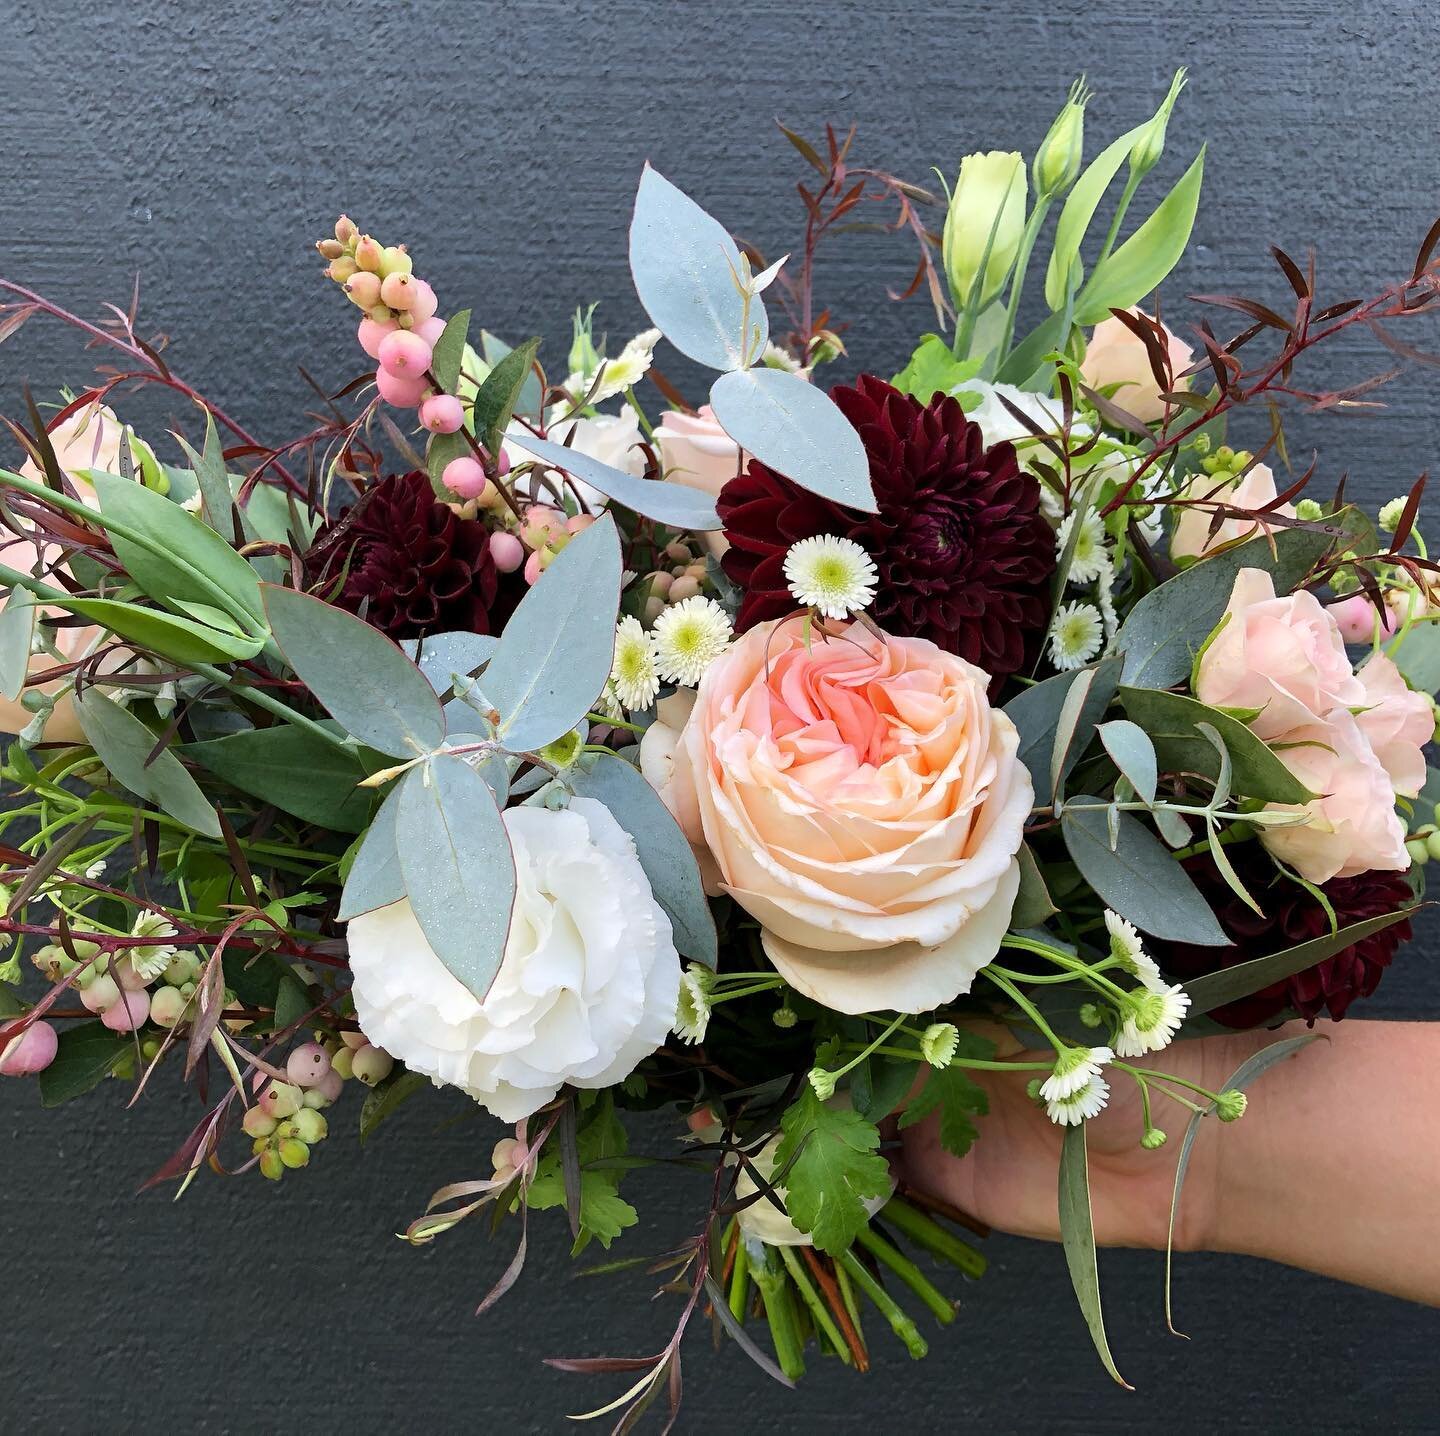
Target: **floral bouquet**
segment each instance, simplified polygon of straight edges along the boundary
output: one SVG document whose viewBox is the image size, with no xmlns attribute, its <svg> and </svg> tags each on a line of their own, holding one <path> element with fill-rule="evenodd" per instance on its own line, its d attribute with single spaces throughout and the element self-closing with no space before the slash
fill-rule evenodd
<svg viewBox="0 0 1440 1436">
<path fill-rule="evenodd" d="M 1076 85 L 1036 154 L 969 154 L 945 198 L 851 161 L 852 137 L 789 138 L 807 166 L 801 248 L 771 263 L 650 167 L 641 176 L 628 242 L 635 289 L 654 326 L 614 352 L 582 309 L 565 362 L 548 368 L 538 338 L 507 346 L 418 277 L 410 254 L 341 219 L 319 248 L 369 361 L 292 442 L 265 445 L 178 375 L 163 339 L 141 337 L 134 304 L 92 324 L 8 280 L 0 339 L 41 314 L 74 324 L 106 358 L 92 384 L 5 422 L 21 454 L 0 476 L 0 681 L 7 727 L 0 1067 L 56 1106 L 118 1077 L 141 1098 L 158 1066 L 180 1068 L 203 1112 L 152 1182 L 304 1170 L 339 1116 L 365 1139 L 401 1107 L 452 1086 L 508 1128 L 403 1233 L 428 1244 L 478 1214 L 517 1248 L 482 1311 L 516 1280 L 533 1212 L 584 1249 L 615 1244 L 640 1218 L 623 1191 L 634 1167 L 664 1163 L 696 1188 L 694 1237 L 671 1253 L 616 1256 L 660 1271 L 681 1307 L 673 1335 L 652 1356 L 555 1360 L 561 1369 L 621 1373 L 628 1389 L 599 1409 L 628 1430 L 659 1396 L 678 1403 L 684 1333 L 711 1321 L 786 1385 L 817 1355 L 863 1369 L 887 1328 L 917 1357 L 984 1264 L 972 1216 L 899 1181 L 888 1157 L 896 1132 L 924 1122 L 956 1157 L 985 1140 L 986 1085 L 1013 1082 L 1061 1129 L 1057 1203 L 1069 1276 L 1106 1369 L 1085 1135 L 1117 1082 L 1139 1088 L 1135 1144 L 1166 1163 L 1157 1103 L 1185 1109 L 1173 1203 L 1200 1123 L 1241 1119 L 1248 1085 L 1308 1036 L 1268 1045 L 1214 1091 L 1166 1068 L 1175 1037 L 1344 1014 L 1380 982 L 1415 913 L 1440 789 L 1421 752 L 1435 730 L 1440 590 L 1416 523 L 1423 480 L 1372 517 L 1290 470 L 1283 411 L 1362 407 L 1376 380 L 1325 393 L 1304 387 L 1309 350 L 1360 324 L 1413 358 L 1392 328 L 1436 301 L 1435 228 L 1411 271 L 1365 299 L 1321 300 L 1313 269 L 1275 250 L 1283 301 L 1212 294 L 1182 341 L 1146 301 L 1185 253 L 1200 194 L 1203 151 L 1138 224 L 1126 223 L 1162 151 L 1181 75 L 1156 113 L 1084 162 L 1085 86 Z M 927 289 L 936 321 L 895 374 L 826 386 L 857 340 L 815 297 L 819 245 L 869 215 L 919 249 L 910 292 Z M 140 386 L 183 397 L 172 454 L 116 417 Z M 623 1112 L 671 1113 L 674 1144 L 631 1154 Z M 1253 450 L 1226 441 L 1232 412 L 1260 414 Z M 692 362 L 666 377 L 661 341 Z"/>
</svg>

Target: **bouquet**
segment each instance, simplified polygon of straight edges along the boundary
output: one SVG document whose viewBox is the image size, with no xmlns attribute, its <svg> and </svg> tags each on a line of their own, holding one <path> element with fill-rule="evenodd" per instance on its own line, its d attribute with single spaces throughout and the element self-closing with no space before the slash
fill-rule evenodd
<svg viewBox="0 0 1440 1436">
<path fill-rule="evenodd" d="M 363 1138 L 442 1088 L 499 1126 L 403 1231 L 417 1245 L 486 1224 L 516 1252 L 480 1310 L 514 1284 L 535 1222 L 610 1266 L 649 1264 L 678 1302 L 674 1332 L 648 1357 L 555 1359 L 561 1369 L 620 1374 L 626 1389 L 595 1411 L 627 1430 L 661 1397 L 677 1405 L 685 1333 L 712 1323 L 783 1384 L 823 1357 L 862 1369 L 890 1333 L 918 1358 L 984 1264 L 974 1217 L 896 1180 L 894 1133 L 927 1122 L 955 1156 L 985 1141 L 986 1083 L 1013 1082 L 1063 1131 L 1056 1181 L 1066 1266 L 1102 1362 L 1118 1382 L 1100 1308 L 1085 1132 L 1118 1083 L 1139 1089 L 1135 1144 L 1175 1167 L 1171 1224 L 1198 1127 L 1242 1119 L 1249 1085 L 1309 1036 L 1267 1045 L 1214 1091 L 1166 1068 L 1176 1038 L 1344 1014 L 1381 981 L 1416 912 L 1440 788 L 1421 751 L 1436 731 L 1440 589 L 1417 524 L 1423 480 L 1372 516 L 1290 464 L 1286 411 L 1370 407 L 1377 378 L 1334 392 L 1306 387 L 1310 350 L 1362 325 L 1402 357 L 1425 357 L 1393 332 L 1440 291 L 1432 228 L 1412 269 L 1365 298 L 1321 297 L 1314 268 L 1275 250 L 1278 296 L 1203 295 L 1181 339 L 1153 297 L 1186 250 L 1200 195 L 1204 150 L 1142 216 L 1183 73 L 1154 114 L 1085 160 L 1086 87 L 1077 83 L 1037 152 L 968 154 L 944 197 L 854 161 L 853 136 L 789 137 L 805 166 L 801 244 L 773 262 L 647 166 L 628 235 L 635 290 L 654 326 L 617 347 L 582 307 L 559 363 L 532 337 L 509 346 L 421 278 L 405 244 L 382 243 L 344 216 L 317 247 L 366 360 L 293 441 L 265 444 L 180 376 L 163 337 L 142 337 L 134 303 L 93 324 L 7 279 L 0 339 L 41 315 L 73 324 L 104 358 L 91 382 L 5 421 L 19 455 L 0 475 L 0 681 L 5 723 L 0 1069 L 54 1107 L 117 1078 L 142 1098 L 159 1066 L 180 1070 L 200 1115 L 150 1181 L 186 1188 L 211 1174 L 295 1180 L 340 1123 Z M 862 341 L 817 298 L 822 242 L 860 225 L 889 229 L 917 251 L 909 293 L 928 292 L 935 322 L 887 379 L 850 364 Z M 694 1236 L 675 1251 L 639 1254 L 627 1174 L 661 1163 L 695 1192 Z M 181 400 L 172 438 L 138 436 L 119 416 L 140 388 Z M 668 1113 L 674 1141 L 632 1153 L 625 1113 Z M 1172 1102 L 1190 1117 L 1169 1151 L 1157 1107 Z"/>
</svg>

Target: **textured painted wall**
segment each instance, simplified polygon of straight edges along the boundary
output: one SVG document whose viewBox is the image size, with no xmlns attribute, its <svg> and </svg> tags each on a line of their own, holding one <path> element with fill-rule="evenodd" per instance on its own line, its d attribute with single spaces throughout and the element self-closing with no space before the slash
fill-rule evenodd
<svg viewBox="0 0 1440 1436">
<path fill-rule="evenodd" d="M 803 129 L 857 119 L 865 159 L 919 180 L 973 147 L 1033 147 L 1078 68 L 1097 86 L 1091 133 L 1114 132 L 1148 114 L 1177 63 L 1194 68 L 1172 132 L 1171 174 L 1201 137 L 1211 141 L 1205 197 L 1192 253 L 1171 287 L 1172 316 L 1188 291 L 1282 291 L 1267 269 L 1266 243 L 1319 248 L 1322 282 L 1337 299 L 1402 271 L 1440 204 L 1435 142 L 1437 11 L 1424 0 L 1384 5 L 1307 0 L 1211 0 L 1207 6 L 1030 0 L 893 6 L 848 0 L 753 0 L 747 5 L 329 1 L 326 5 L 0 0 L 0 271 L 92 313 L 143 274 L 143 311 L 175 339 L 174 364 L 267 437 L 296 432 L 305 403 L 295 364 L 337 383 L 355 370 L 346 316 L 307 248 L 343 207 L 383 235 L 405 235 L 447 304 L 468 303 L 500 335 L 544 334 L 557 355 L 574 305 L 596 299 L 612 334 L 639 327 L 623 256 L 631 194 L 646 156 L 774 255 L 798 238 L 797 161 L 770 123 L 777 113 Z M 408 1110 L 363 1155 L 341 1134 L 283 1186 L 205 1181 L 179 1205 L 130 1193 L 175 1143 L 182 1116 L 162 1095 L 127 1113 L 122 1089 L 42 1116 L 28 1087 L 0 1088 L 0 1431 L 266 1431 L 548 1431 L 604 1393 L 538 1366 L 542 1355 L 650 1351 L 670 1328 L 641 1277 L 572 1282 L 555 1222 L 510 1301 L 479 1324 L 468 1314 L 506 1256 L 469 1232 L 412 1253 L 391 1236 L 441 1182 L 477 1175 L 494 1134 L 486 1124 Z M 752 1433 L 777 1418 L 794 1430 L 1279 1430 L 1440 1429 L 1433 1399 L 1440 1316 L 1396 1301 L 1238 1259 L 1181 1258 L 1177 1309 L 1190 1343 L 1163 1334 L 1159 1257 L 1115 1252 L 1103 1261 L 1113 1344 L 1138 1394 L 1113 1389 L 1090 1354 L 1057 1248 L 996 1238 L 991 1272 L 920 1367 L 890 1353 L 868 1382 L 827 1368 L 795 1397 L 783 1397 L 734 1352 L 692 1347 L 684 1431 Z M 1377 502 L 1438 461 L 1434 370 L 1397 382 L 1385 417 L 1296 421 L 1293 450 L 1321 446 L 1324 481 L 1349 470 L 1353 494 Z M 857 322 L 853 364 L 889 373 L 926 317 L 920 301 L 892 307 L 884 286 L 907 277 L 908 251 L 870 237 L 831 250 L 821 281 L 825 301 Z M 0 352 L 0 410 L 17 407 L 25 377 L 40 393 L 83 381 L 87 359 L 71 334 L 37 323 Z M 1369 1008 L 1373 1016 L 1440 1015 L 1434 923 Z M 681 1179 L 645 1212 L 626 1248 L 658 1251 L 688 1228 L 693 1193 Z M 1356 340 L 1320 365 L 1329 380 L 1385 366 L 1379 347 Z M 171 414 L 137 410 L 154 434 Z"/>
</svg>

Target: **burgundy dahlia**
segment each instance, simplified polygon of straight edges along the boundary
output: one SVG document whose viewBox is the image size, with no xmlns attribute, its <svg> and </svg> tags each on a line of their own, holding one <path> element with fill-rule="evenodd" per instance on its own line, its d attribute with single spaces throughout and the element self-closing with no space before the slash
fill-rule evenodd
<svg viewBox="0 0 1440 1436">
<path fill-rule="evenodd" d="M 332 601 L 356 613 L 363 608 L 368 622 L 397 640 L 450 631 L 490 633 L 499 577 L 490 552 L 488 529 L 477 520 L 458 517 L 451 508 L 436 499 L 428 477 L 420 471 L 385 478 L 329 527 L 306 557 L 311 582 L 324 593 L 326 581 L 345 573 L 344 586 Z"/>
<path fill-rule="evenodd" d="M 1225 881 L 1208 853 L 1193 856 L 1183 863 L 1235 945 L 1223 948 L 1156 942 L 1156 958 L 1166 973 L 1182 982 L 1324 936 L 1332 930 L 1323 906 L 1303 887 L 1279 873 L 1258 843 L 1247 842 L 1227 849 L 1238 876 L 1263 910 L 1263 917 L 1241 902 Z M 1400 944 L 1412 936 L 1408 918 L 1374 933 L 1315 966 L 1213 1011 L 1214 1018 L 1232 1028 L 1249 1028 L 1273 1022 L 1292 1009 L 1312 1023 L 1320 1015 L 1343 1018 L 1354 999 L 1372 995 Z M 1412 889 L 1402 873 L 1375 871 L 1320 884 L 1340 927 L 1393 912 L 1413 901 Z"/>
<path fill-rule="evenodd" d="M 725 573 L 744 593 L 736 624 L 742 630 L 796 609 L 782 569 L 786 553 L 797 540 L 826 533 L 847 537 L 863 546 L 877 566 L 878 586 L 871 614 L 889 633 L 927 638 L 999 678 L 1020 670 L 1035 654 L 1049 617 L 1048 582 L 1056 566 L 1055 535 L 1039 512 L 1039 481 L 1021 471 L 1008 442 L 985 449 L 979 428 L 967 420 L 957 400 L 940 395 L 926 405 L 872 376 L 860 376 L 855 388 L 835 387 L 830 395 L 857 430 L 868 455 L 878 514 L 866 514 L 812 494 L 757 461 L 724 486 L 717 504 L 730 547 L 722 560 Z"/>
</svg>

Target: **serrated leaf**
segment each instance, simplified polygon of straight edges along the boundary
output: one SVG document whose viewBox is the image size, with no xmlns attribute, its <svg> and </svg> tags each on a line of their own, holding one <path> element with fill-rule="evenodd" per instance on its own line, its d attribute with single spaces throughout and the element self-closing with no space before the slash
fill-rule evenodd
<svg viewBox="0 0 1440 1436">
<path fill-rule="evenodd" d="M 722 528 L 713 497 L 683 484 L 638 478 L 569 447 L 526 434 L 507 435 L 507 443 L 586 483 L 636 513 L 672 528 L 696 531 L 713 531 Z"/>
<path fill-rule="evenodd" d="M 499 455 L 506 428 L 514 414 L 529 380 L 540 342 L 538 338 L 532 338 L 506 353 L 494 366 L 477 391 L 473 406 L 473 430 L 491 456 Z"/>
<path fill-rule="evenodd" d="M 979 1134 L 972 1117 L 987 1115 L 989 1108 L 987 1092 L 961 1068 L 952 1066 L 942 1069 L 932 1069 L 923 1087 L 906 1106 L 899 1120 L 899 1127 L 903 1130 L 923 1120 L 936 1110 L 940 1111 L 939 1136 L 943 1148 L 956 1158 L 965 1156 Z M 985 1059 L 993 1055 L 993 1044 L 962 1032 L 961 1055 Z"/>
<path fill-rule="evenodd" d="M 850 1108 L 826 1106 L 807 1083 L 799 1099 L 781 1116 L 781 1137 L 775 1152 L 775 1171 L 785 1171 L 785 1205 L 792 1222 L 801 1231 L 810 1234 L 817 1247 L 833 1255 L 845 1250 L 868 1221 L 866 1201 L 887 1196 L 891 1189 L 888 1163 L 878 1152 L 880 1136 L 877 1128 Z"/>
<path fill-rule="evenodd" d="M 1084 797 L 1072 801 L 1094 806 L 1076 807 L 1067 804 L 1062 814 L 1061 826 L 1067 849 L 1081 874 L 1105 904 L 1144 931 L 1162 939 L 1205 946 L 1228 946 L 1230 941 L 1190 877 L 1161 844 L 1131 813 L 1118 814 L 1118 845 L 1111 850 L 1106 809 L 1098 798 Z"/>
<path fill-rule="evenodd" d="M 717 962 L 717 940 L 713 917 L 704 891 L 697 862 L 680 826 L 654 789 L 632 764 L 615 754 L 600 754 L 590 770 L 572 770 L 569 781 L 576 792 L 602 802 L 634 840 L 638 857 L 657 900 L 672 921 L 675 946 L 683 955 L 713 969 Z"/>
<path fill-rule="evenodd" d="M 1156 747 L 1145 729 L 1129 719 L 1118 719 L 1098 725 L 1097 732 L 1103 745 L 1118 768 L 1130 781 L 1139 797 L 1149 805 L 1155 801 L 1158 778 L 1158 764 Z"/>
<path fill-rule="evenodd" d="M 432 350 L 431 371 L 443 392 L 454 395 L 458 385 L 467 337 L 471 311 L 467 309 L 458 312 L 448 319 Z"/>
<path fill-rule="evenodd" d="M 23 691 L 28 674 L 38 609 L 28 589 L 16 588 L 9 592 L 0 611 L 0 696 L 13 703 L 18 700 Z"/>
<path fill-rule="evenodd" d="M 157 743 L 157 735 L 136 716 L 92 686 L 74 706 L 86 738 L 110 773 L 133 793 L 192 830 L 212 838 L 221 838 L 221 831 L 215 811 L 193 777 L 168 747 L 147 762 Z"/>
<path fill-rule="evenodd" d="M 441 753 L 404 776 L 395 817 L 396 841 L 407 895 L 426 940 L 449 971 L 481 1001 L 488 992 L 503 959 L 515 889 L 515 866 L 509 838 L 492 793 L 478 773 L 461 757 Z"/>
<path fill-rule="evenodd" d="M 43 1107 L 51 1108 L 89 1092 L 111 1073 L 134 1048 L 131 1034 L 115 1033 L 96 1020 L 68 1024 L 60 1031 L 56 1057 L 38 1076 L 37 1080 Z"/>
<path fill-rule="evenodd" d="M 416 666 L 391 639 L 352 614 L 299 591 L 266 584 L 263 598 L 274 636 L 288 663 L 315 697 L 348 732 L 377 751 L 408 759 L 437 748 L 445 737 L 445 719 L 434 691 Z"/>
<path fill-rule="evenodd" d="M 484 692 L 500 714 L 499 734 L 513 751 L 533 751 L 567 733 L 581 721 L 602 692 L 612 664 L 621 575 L 620 543 L 614 519 L 608 513 L 571 540 L 521 600 L 505 629 L 485 675 Z"/>
<path fill-rule="evenodd" d="M 637 295 L 653 322 L 680 353 L 715 370 L 738 370 L 759 355 L 769 337 L 768 320 L 762 300 L 757 295 L 747 307 L 736 281 L 741 272 L 741 253 L 727 230 L 692 199 L 647 163 L 638 187 L 629 236 L 629 260 Z"/>
<path fill-rule="evenodd" d="M 346 921 L 398 901 L 406 896 L 405 880 L 400 866 L 396 829 L 400 787 L 397 783 L 386 796 L 358 847 L 345 880 L 337 920 Z"/>
<path fill-rule="evenodd" d="M 840 504 L 871 514 L 878 510 L 869 475 L 869 461 L 859 435 L 844 414 L 822 389 L 786 371 L 761 367 L 725 373 L 712 384 L 710 399 L 716 418 L 737 445 L 764 464 L 808 490 Z"/>
</svg>

